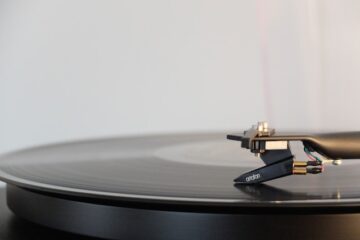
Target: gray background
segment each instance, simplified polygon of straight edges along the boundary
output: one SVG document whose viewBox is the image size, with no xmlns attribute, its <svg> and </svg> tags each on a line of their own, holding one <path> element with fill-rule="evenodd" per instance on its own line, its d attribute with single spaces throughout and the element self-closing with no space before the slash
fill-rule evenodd
<svg viewBox="0 0 360 240">
<path fill-rule="evenodd" d="M 331 0 L 264 0 L 250 1 L 228 0 L 137 0 L 115 1 L 85 0 L 52 1 L 38 0 L 0 0 L 0 153 L 24 147 L 52 142 L 93 137 L 198 131 L 236 130 L 248 127 L 259 120 L 268 120 L 272 126 L 285 129 L 328 130 L 360 130 L 359 118 L 360 56 L 360 1 L 352 0 L 339 1 Z"/>
</svg>

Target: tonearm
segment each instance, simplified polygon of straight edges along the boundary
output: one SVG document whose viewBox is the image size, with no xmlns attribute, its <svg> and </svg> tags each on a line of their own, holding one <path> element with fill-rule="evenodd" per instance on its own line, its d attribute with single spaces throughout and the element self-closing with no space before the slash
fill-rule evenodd
<svg viewBox="0 0 360 240">
<path fill-rule="evenodd" d="M 276 134 L 274 129 L 269 128 L 267 122 L 259 122 L 258 124 L 240 134 L 226 135 L 229 140 L 241 141 L 241 147 L 249 150 L 257 156 L 259 156 L 265 164 L 265 166 L 243 174 L 234 180 L 237 184 L 253 184 L 265 182 L 270 180 L 295 174 L 297 175 L 316 174 L 323 172 L 323 165 L 327 162 L 331 162 L 336 165 L 340 164 L 342 159 L 355 159 L 360 158 L 360 132 L 342 132 L 332 133 L 310 134 Z M 304 150 L 309 159 L 308 161 L 296 161 L 291 151 L 289 141 L 301 141 L 304 146 Z"/>
</svg>

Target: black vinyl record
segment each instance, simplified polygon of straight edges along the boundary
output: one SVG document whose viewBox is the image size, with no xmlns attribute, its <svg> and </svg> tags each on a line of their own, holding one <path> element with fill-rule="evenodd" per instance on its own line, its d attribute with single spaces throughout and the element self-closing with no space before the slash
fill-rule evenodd
<svg viewBox="0 0 360 240">
<path fill-rule="evenodd" d="M 0 159 L 0 179 L 10 184 L 32 190 L 95 199 L 107 199 L 113 201 L 144 202 L 185 206 L 230 207 L 278 207 L 357 206 L 360 202 L 360 161 L 354 160 L 345 160 L 341 166 L 326 166 L 325 172 L 317 175 L 291 176 L 279 179 L 255 186 L 235 186 L 232 180 L 242 173 L 263 165 L 262 161 L 240 147 L 238 142 L 225 140 L 227 134 L 180 134 L 176 135 L 165 135 L 91 140 L 65 143 L 32 148 L 4 155 Z M 293 145 L 292 149 L 297 159 L 306 160 L 301 145 Z"/>
</svg>

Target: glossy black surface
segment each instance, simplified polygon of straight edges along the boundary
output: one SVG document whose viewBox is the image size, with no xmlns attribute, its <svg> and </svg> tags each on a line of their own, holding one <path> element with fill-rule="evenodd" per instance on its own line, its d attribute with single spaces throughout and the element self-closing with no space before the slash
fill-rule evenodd
<svg viewBox="0 0 360 240">
<path fill-rule="evenodd" d="M 166 208 L 156 209 L 145 209 L 141 207 L 118 206 L 84 202 L 77 199 L 69 199 L 8 185 L 7 190 L 7 199 L 9 207 L 20 217 L 51 228 L 105 239 L 164 240 L 191 240 L 206 239 L 217 240 L 260 239 L 277 240 L 284 239 L 301 240 L 305 239 L 330 240 L 346 239 L 351 240 L 359 239 L 360 231 L 360 219 L 359 208 L 348 208 L 345 212 L 343 207 L 337 211 L 331 211 L 325 208 L 320 213 L 318 208 L 294 208 L 285 212 L 277 211 L 268 212 L 267 210 L 277 208 L 243 208 L 239 211 L 233 211 L 233 207 L 226 212 L 207 212 L 172 210 Z M 45 231 L 45 228 L 40 228 L 33 224 L 27 224 L 14 218 L 16 224 L 9 230 L 4 231 L 18 237 L 13 239 L 45 239 L 45 235 L 50 239 L 84 239 L 74 235 L 66 235 L 57 231 Z M 6 226 L 8 222 L 1 221 Z M 2 215 L 0 220 L 5 220 Z"/>
<path fill-rule="evenodd" d="M 6 204 L 6 190 L 4 187 L 0 187 L 0 240 L 27 240 L 31 239 L 42 240 L 61 240 L 65 239 L 70 240 L 95 240 L 95 238 L 86 237 L 74 234 L 67 233 L 40 226 L 27 221 L 15 216 L 9 209 Z"/>
<path fill-rule="evenodd" d="M 261 166 L 263 162 L 240 147 L 238 142 L 228 141 L 225 134 L 206 134 L 154 136 L 127 138 L 119 138 L 84 141 L 45 146 L 16 152 L 2 156 L 0 160 L 0 179 L 12 184 L 38 190 L 92 198 L 163 203 L 180 205 L 223 206 L 275 206 L 279 207 L 290 206 L 294 207 L 331 206 L 358 206 L 360 202 L 360 161 L 354 160 L 347 160 L 339 167 L 331 166 L 327 167 L 324 174 L 301 176 L 290 176 L 270 182 L 265 186 L 237 188 L 233 184 L 233 179 L 242 173 Z M 298 159 L 306 160 L 300 146 L 292 146 Z"/>
</svg>

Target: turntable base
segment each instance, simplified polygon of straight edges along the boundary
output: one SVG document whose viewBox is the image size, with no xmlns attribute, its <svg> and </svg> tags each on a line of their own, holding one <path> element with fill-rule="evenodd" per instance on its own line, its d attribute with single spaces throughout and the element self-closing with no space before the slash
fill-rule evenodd
<svg viewBox="0 0 360 240">
<path fill-rule="evenodd" d="M 109 239 L 219 239 L 325 239 L 329 240 L 336 239 L 358 239 L 360 232 L 360 210 L 352 208 L 344 209 L 280 209 L 276 210 L 243 208 L 243 209 L 211 211 L 196 211 L 191 208 L 187 209 L 178 209 L 165 206 L 149 206 L 145 208 L 127 203 L 118 203 L 92 202 L 85 199 L 75 199 L 57 195 L 36 192 L 14 186 L 7 185 L 8 206 L 17 216 L 35 223 L 55 229 L 78 234 Z"/>
</svg>

